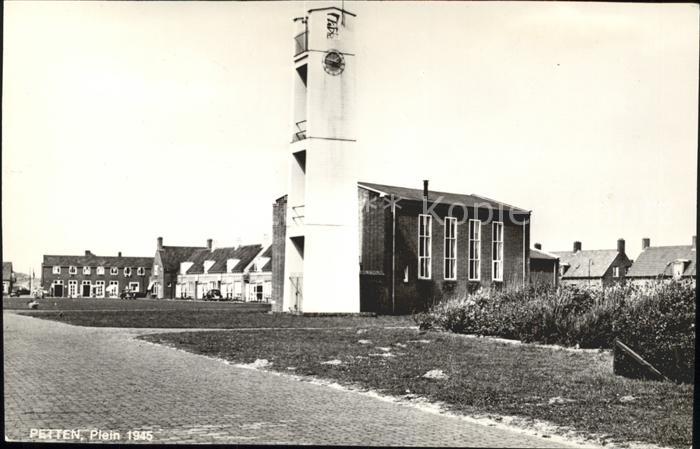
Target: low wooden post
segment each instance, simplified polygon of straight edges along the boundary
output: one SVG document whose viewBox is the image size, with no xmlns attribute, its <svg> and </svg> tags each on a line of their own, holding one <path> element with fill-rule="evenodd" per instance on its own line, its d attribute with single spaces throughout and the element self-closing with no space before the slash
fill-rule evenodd
<svg viewBox="0 0 700 449">
<path fill-rule="evenodd" d="M 622 353 L 636 362 L 640 366 L 658 378 L 668 381 L 670 380 L 652 365 L 626 345 L 617 339 L 615 339 L 615 351 L 622 351 Z M 627 377 L 634 377 L 630 376 L 634 370 L 626 369 L 619 364 L 623 362 L 618 357 L 614 357 L 614 370 L 615 374 L 624 375 Z"/>
</svg>

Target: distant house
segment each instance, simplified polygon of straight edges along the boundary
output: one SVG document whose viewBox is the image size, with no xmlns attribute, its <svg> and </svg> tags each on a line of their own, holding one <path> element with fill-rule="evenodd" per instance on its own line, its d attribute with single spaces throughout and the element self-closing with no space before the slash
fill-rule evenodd
<svg viewBox="0 0 700 449">
<path fill-rule="evenodd" d="M 152 290 L 152 295 L 159 299 L 174 299 L 176 296 L 176 285 L 181 263 L 189 258 L 197 251 L 211 249 L 212 239 L 207 240 L 207 246 L 200 247 L 192 246 L 163 246 L 163 237 L 158 237 L 156 251 L 153 261 L 152 273 L 149 284 Z"/>
<path fill-rule="evenodd" d="M 88 251 L 83 255 L 43 255 L 41 286 L 48 291 L 51 296 L 58 297 L 117 297 L 122 291 L 127 290 L 138 293 L 147 291 L 153 261 L 153 257 L 123 257 L 120 251 L 117 256 L 97 256 Z"/>
<path fill-rule="evenodd" d="M 271 245 L 252 244 L 235 247 L 211 248 L 200 249 L 195 251 L 185 260 L 181 262 L 175 292 L 177 298 L 186 298 L 201 299 L 210 291 L 215 289 L 219 290 L 224 298 L 245 301 L 269 302 L 271 297 Z"/>
<path fill-rule="evenodd" d="M 628 279 L 637 284 L 641 284 L 662 279 L 696 279 L 696 236 L 692 236 L 692 245 L 667 246 L 651 247 L 649 238 L 642 239 L 642 251 L 634 262 L 627 275 Z"/>
<path fill-rule="evenodd" d="M 3 294 L 9 294 L 12 290 L 13 285 L 15 281 L 15 275 L 14 275 L 12 262 L 3 262 Z"/>
<path fill-rule="evenodd" d="M 559 257 L 551 253 L 542 250 L 542 245 L 539 243 L 535 243 L 534 248 L 530 249 L 530 282 L 535 285 L 550 285 L 556 287 L 559 283 Z"/>
<path fill-rule="evenodd" d="M 553 252 L 552 254 L 559 257 L 560 273 L 560 283 L 567 285 L 590 285 L 607 286 L 625 279 L 628 270 L 632 263 L 625 253 L 625 239 L 618 239 L 616 249 L 594 250 L 582 250 L 582 244 L 578 241 L 574 242 L 573 252 Z"/>
</svg>

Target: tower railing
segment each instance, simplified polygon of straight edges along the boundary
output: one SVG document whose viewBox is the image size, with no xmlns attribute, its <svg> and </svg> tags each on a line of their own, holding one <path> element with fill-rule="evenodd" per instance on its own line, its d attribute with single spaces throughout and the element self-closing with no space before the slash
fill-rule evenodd
<svg viewBox="0 0 700 449">
<path fill-rule="evenodd" d="M 295 123 L 296 129 L 296 130 L 293 135 L 292 142 L 295 142 L 306 139 L 306 131 L 307 129 L 306 124 L 306 120 L 302 120 L 300 121 Z"/>
<path fill-rule="evenodd" d="M 292 213 L 291 217 L 294 225 L 303 225 L 305 216 L 304 215 L 304 210 L 305 206 L 303 205 L 296 205 L 298 206 L 293 206 L 291 207 Z"/>
<path fill-rule="evenodd" d="M 308 51 L 308 32 L 305 31 L 299 34 L 294 37 L 295 43 L 295 51 L 294 55 L 295 57 L 304 52 Z"/>
</svg>

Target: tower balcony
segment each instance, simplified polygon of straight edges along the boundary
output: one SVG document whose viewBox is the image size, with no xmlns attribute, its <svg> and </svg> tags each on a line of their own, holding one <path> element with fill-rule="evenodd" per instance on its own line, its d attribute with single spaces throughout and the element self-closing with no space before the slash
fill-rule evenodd
<svg viewBox="0 0 700 449">
<path fill-rule="evenodd" d="M 292 139 L 292 143 L 302 140 L 306 139 L 307 124 L 307 120 L 302 120 L 300 121 L 295 123 L 295 127 L 294 132 Z"/>
<path fill-rule="evenodd" d="M 305 228 L 304 205 L 300 205 L 296 206 L 290 206 L 289 208 L 287 226 L 287 235 L 290 237 L 301 237 L 305 235 Z"/>
<path fill-rule="evenodd" d="M 295 45 L 295 50 L 294 57 L 296 57 L 308 50 L 308 31 L 303 31 L 305 32 L 300 33 L 294 37 Z"/>
<path fill-rule="evenodd" d="M 291 214 L 290 216 L 291 220 L 291 224 L 296 225 L 303 225 L 305 216 L 304 217 L 304 212 L 305 206 L 303 205 L 291 206 Z"/>
</svg>

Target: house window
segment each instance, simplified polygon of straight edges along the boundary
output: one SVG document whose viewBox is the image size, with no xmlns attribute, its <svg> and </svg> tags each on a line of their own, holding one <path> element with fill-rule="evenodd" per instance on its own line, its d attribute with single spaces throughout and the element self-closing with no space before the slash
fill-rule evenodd
<svg viewBox="0 0 700 449">
<path fill-rule="evenodd" d="M 78 293 L 78 287 L 77 280 L 69 280 L 68 287 L 68 293 L 69 297 L 76 297 Z"/>
<path fill-rule="evenodd" d="M 124 267 L 124 272 L 123 270 L 124 276 L 131 276 L 132 272 L 132 271 L 131 267 Z"/>
<path fill-rule="evenodd" d="M 405 266 L 404 270 L 404 274 L 403 281 L 404 283 L 408 283 L 409 281 L 409 267 L 407 266 Z"/>
<path fill-rule="evenodd" d="M 119 294 L 119 282 L 117 281 L 109 281 L 109 285 L 107 289 L 107 292 L 109 297 L 117 297 Z"/>
<path fill-rule="evenodd" d="M 93 286 L 94 295 L 97 297 L 103 297 L 104 293 L 105 281 L 96 281 L 94 287 Z"/>
<path fill-rule="evenodd" d="M 419 245 L 418 252 L 419 250 L 418 259 L 418 277 L 421 279 L 431 279 L 431 249 L 432 219 L 431 215 L 419 214 Z"/>
<path fill-rule="evenodd" d="M 69 274 L 73 275 L 77 274 L 77 267 L 75 266 L 70 266 L 69 269 Z"/>
<path fill-rule="evenodd" d="M 613 277 L 615 278 L 619 278 L 620 276 L 620 268 L 616 266 L 617 267 L 613 267 Z"/>
<path fill-rule="evenodd" d="M 61 267 L 59 266 L 54 266 L 52 271 L 54 275 L 55 274 L 61 274 Z"/>
<path fill-rule="evenodd" d="M 90 275 L 91 273 L 91 268 L 89 266 L 85 266 L 84 268 L 83 266 L 83 275 Z"/>
<path fill-rule="evenodd" d="M 240 281 L 236 281 L 234 284 L 234 299 L 239 300 L 243 299 L 242 298 L 242 285 Z"/>
<path fill-rule="evenodd" d="M 113 275 L 118 275 L 118 268 L 116 267 L 111 267 L 110 270 L 110 274 Z"/>
<path fill-rule="evenodd" d="M 444 278 L 447 280 L 456 280 L 457 250 L 457 220 L 453 217 L 446 217 L 444 225 L 445 229 L 444 256 Z"/>
<path fill-rule="evenodd" d="M 252 301 L 259 302 L 263 300 L 263 284 L 259 283 L 257 284 L 251 284 L 251 288 L 250 293 L 248 300 L 248 301 Z"/>
<path fill-rule="evenodd" d="M 481 247 L 480 245 L 481 221 L 472 219 L 469 222 L 469 255 L 468 253 L 469 271 L 468 276 L 469 280 L 480 280 L 480 255 Z"/>
<path fill-rule="evenodd" d="M 137 271 L 137 275 L 145 275 L 145 267 L 138 267 Z"/>
<path fill-rule="evenodd" d="M 129 291 L 132 292 L 139 292 L 139 286 L 140 286 L 139 282 L 129 282 Z"/>
<path fill-rule="evenodd" d="M 104 267 L 102 266 L 98 266 L 96 269 L 96 274 L 99 275 L 104 275 L 105 271 Z"/>
<path fill-rule="evenodd" d="M 492 268 L 493 280 L 498 281 L 503 281 L 503 222 L 493 222 L 492 241 L 492 250 L 493 266 Z"/>
</svg>

